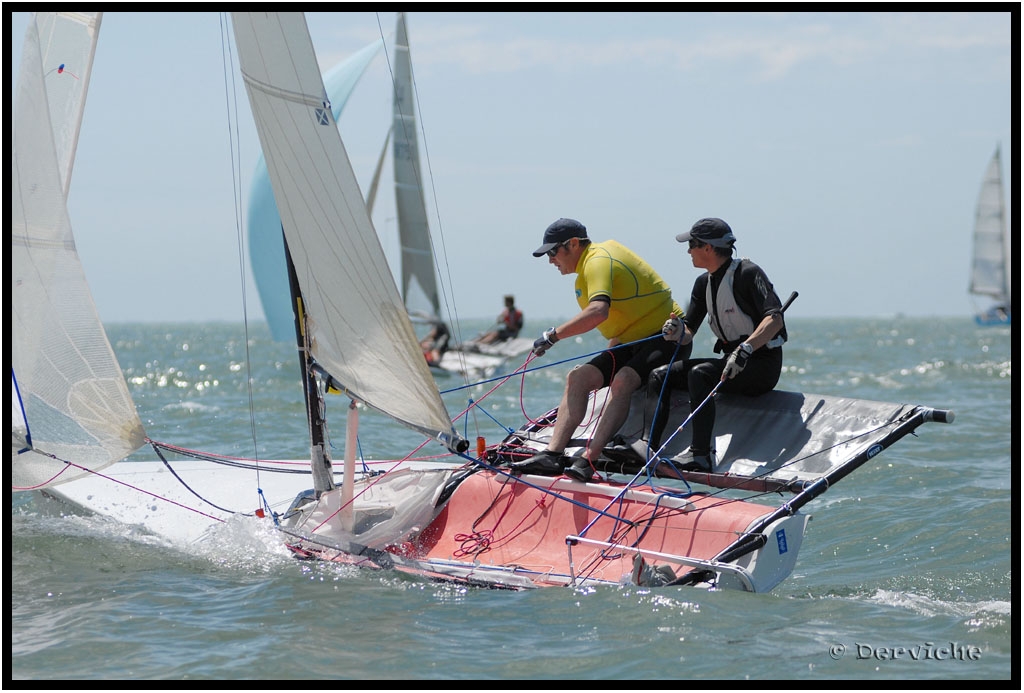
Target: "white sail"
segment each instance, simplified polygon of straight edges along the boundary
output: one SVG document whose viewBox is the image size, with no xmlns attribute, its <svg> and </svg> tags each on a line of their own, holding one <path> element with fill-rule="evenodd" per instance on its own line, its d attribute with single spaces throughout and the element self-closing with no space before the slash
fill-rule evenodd
<svg viewBox="0 0 1024 693">
<path fill-rule="evenodd" d="M 457 436 L 425 361 L 364 202 L 330 108 L 304 18 L 301 13 L 233 13 L 233 24 L 239 60 L 291 257 L 295 267 L 308 319 L 306 338 L 315 360 L 357 399 L 412 428 L 442 439 Z"/>
<path fill-rule="evenodd" d="M 12 402 L 11 425 L 11 434 L 12 460 L 19 454 L 28 451 L 32 445 L 29 440 L 28 427 L 17 381 L 12 370 L 12 382 L 11 386 Z"/>
<path fill-rule="evenodd" d="M 76 249 L 65 200 L 83 108 L 93 49 L 82 45 L 95 41 L 99 20 L 67 23 L 52 15 L 37 15 L 26 31 L 14 111 L 11 220 L 12 384 L 21 398 L 11 397 L 14 420 L 12 427 L 12 486 L 17 489 L 69 481 L 122 459 L 144 444 L 145 436 L 121 370 L 96 311 Z M 79 71 L 75 76 L 82 88 L 50 90 L 50 82 L 63 79 L 72 65 Z M 77 65 L 60 48 L 67 41 L 76 60 L 89 56 Z M 76 26 L 81 35 L 73 39 L 65 33 L 54 39 L 55 28 L 67 33 Z"/>
<path fill-rule="evenodd" d="M 295 341 L 294 314 L 289 294 L 288 277 L 283 246 L 280 216 L 276 207 L 265 161 L 260 155 L 251 185 L 247 220 L 250 262 L 266 320 L 275 341 Z M 327 72 L 324 77 L 324 85 L 330 97 L 333 116 L 337 119 L 363 74 L 384 44 L 382 40 L 376 40 Z"/>
<path fill-rule="evenodd" d="M 96 45 L 102 17 L 102 13 L 56 12 L 36 13 L 34 20 L 38 31 L 45 86 L 50 110 L 54 138 L 64 195 L 68 193 Z"/>
<path fill-rule="evenodd" d="M 404 13 L 398 13 L 395 43 L 395 77 L 393 107 L 394 159 L 395 192 L 401 254 L 402 293 L 407 308 L 412 315 L 440 316 L 440 305 L 429 228 L 422 187 L 422 171 L 420 167 L 411 60 Z"/>
<path fill-rule="evenodd" d="M 970 293 L 977 295 L 989 296 L 1002 303 L 1008 304 L 1010 299 L 1010 280 L 1011 274 L 1004 200 L 1000 151 L 998 146 L 985 172 L 976 210 L 973 243 L 973 258 L 970 285 Z"/>
</svg>

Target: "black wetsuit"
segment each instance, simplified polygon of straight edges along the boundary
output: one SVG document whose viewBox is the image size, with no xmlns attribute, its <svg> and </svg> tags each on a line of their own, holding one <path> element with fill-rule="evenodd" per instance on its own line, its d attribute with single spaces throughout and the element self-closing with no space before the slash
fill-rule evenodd
<svg viewBox="0 0 1024 693">
<path fill-rule="evenodd" d="M 678 361 L 654 370 L 648 378 L 644 417 L 645 432 L 650 431 L 649 443 L 652 451 L 660 449 L 667 420 L 671 389 L 676 388 L 688 390 L 692 408 L 701 404 L 720 380 L 728 357 L 749 335 L 727 343 L 717 339 L 714 352 L 724 354 L 717 358 L 697 358 Z M 753 321 L 754 329 L 768 315 L 781 312 L 781 302 L 763 270 L 753 262 L 742 259 L 733 277 L 733 293 L 737 306 Z M 783 362 L 781 345 L 770 349 L 766 344 L 754 352 L 743 371 L 723 384 L 718 391 L 751 395 L 759 395 L 772 390 L 778 382 Z M 731 263 L 731 258 L 712 274 L 702 273 L 695 281 L 684 320 L 691 333 L 695 334 L 709 312 L 707 304 L 707 283 L 712 281 L 712 293 L 715 297 Z M 714 450 L 712 442 L 715 414 L 713 397 L 692 418 L 692 450 L 703 453 Z M 778 334 L 784 341 L 787 335 L 784 325 Z"/>
</svg>

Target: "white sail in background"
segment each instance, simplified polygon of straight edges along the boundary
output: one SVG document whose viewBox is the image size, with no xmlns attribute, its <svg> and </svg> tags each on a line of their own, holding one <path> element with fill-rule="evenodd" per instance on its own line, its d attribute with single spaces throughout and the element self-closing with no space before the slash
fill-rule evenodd
<svg viewBox="0 0 1024 693">
<path fill-rule="evenodd" d="M 64 464 L 65 460 L 95 471 L 122 459 L 143 445 L 145 436 L 121 370 L 96 311 L 76 249 L 65 199 L 75 147 L 81 120 L 93 49 L 80 47 L 93 41 L 100 21 L 65 24 L 52 15 L 38 15 L 26 32 L 14 112 L 10 249 L 12 320 L 12 384 L 20 392 L 23 409 L 12 428 L 12 487 L 23 488 L 68 481 L 89 472 Z M 49 89 L 49 81 L 62 79 L 74 64 L 82 89 Z M 58 27 L 65 32 L 77 25 L 82 40 L 52 39 L 52 29 Z M 77 66 L 59 47 L 65 41 L 75 49 L 72 55 L 90 57 Z M 16 411 L 20 403 L 12 396 L 12 406 Z M 58 101 L 66 96 L 71 104 Z"/>
<path fill-rule="evenodd" d="M 290 252 L 298 278 L 308 319 L 307 341 L 317 362 L 348 390 L 351 396 L 407 425 L 433 437 L 456 435 L 424 358 L 363 199 L 331 111 L 303 14 L 299 13 L 260 13 L 233 13 L 233 24 L 240 65 Z"/>
<path fill-rule="evenodd" d="M 971 294 L 989 296 L 1001 303 L 1008 304 L 1010 300 L 1010 255 L 1008 246 L 1000 150 L 997 148 L 986 170 L 979 196 L 976 210 L 973 246 L 973 257 L 970 287 Z"/>
<path fill-rule="evenodd" d="M 404 13 L 398 13 L 395 43 L 395 76 L 393 108 L 393 137 L 395 192 L 401 254 L 402 294 L 410 314 L 438 317 L 441 313 L 430 234 L 421 181 L 423 173 L 420 167 L 411 60 Z"/>
</svg>

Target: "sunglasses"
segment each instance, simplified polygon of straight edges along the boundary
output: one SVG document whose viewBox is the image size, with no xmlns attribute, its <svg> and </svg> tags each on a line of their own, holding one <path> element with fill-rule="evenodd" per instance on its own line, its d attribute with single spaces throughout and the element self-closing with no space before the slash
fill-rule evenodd
<svg viewBox="0 0 1024 693">
<path fill-rule="evenodd" d="M 546 255 L 551 258 L 555 257 L 559 251 L 563 247 L 567 248 L 570 241 L 567 241 L 560 243 L 552 248 L 546 252 Z"/>
<path fill-rule="evenodd" d="M 704 247 L 707 243 L 691 239 L 688 242 L 689 249 L 694 249 Z"/>
</svg>

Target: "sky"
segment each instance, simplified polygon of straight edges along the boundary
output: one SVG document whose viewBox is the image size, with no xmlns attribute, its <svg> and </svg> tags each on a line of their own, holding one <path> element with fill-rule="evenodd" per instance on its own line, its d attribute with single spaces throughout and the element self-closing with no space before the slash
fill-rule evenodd
<svg viewBox="0 0 1024 693">
<path fill-rule="evenodd" d="M 595 241 L 615 239 L 636 251 L 660 273 L 684 307 L 698 271 L 674 236 L 702 217 L 720 217 L 732 225 L 739 253 L 763 267 L 783 300 L 795 289 L 801 296 L 787 315 L 807 317 L 968 316 L 988 303 L 967 293 L 973 216 L 984 170 L 997 146 L 1001 148 L 1011 229 L 1019 224 L 1019 111 L 1013 86 L 1020 78 L 1020 51 L 1011 43 L 1019 13 L 558 13 L 408 13 L 407 20 L 419 112 L 421 159 L 427 181 L 426 198 L 448 312 L 459 320 L 496 317 L 507 292 L 515 295 L 530 332 L 577 312 L 571 279 L 532 255 L 549 223 L 562 216 L 580 220 Z M 112 13 L 104 14 L 68 203 L 76 241 L 100 315 L 106 323 L 263 319 L 244 247 L 244 212 L 259 146 L 241 81 L 223 54 L 218 13 Z M 356 87 L 338 123 L 351 161 L 365 192 L 391 122 L 390 64 L 382 50 Z M 391 50 L 395 13 L 311 13 L 306 18 L 323 71 L 383 36 Z M 391 189 L 384 182 L 372 218 L 395 270 L 397 233 Z M 13 95 L 28 13 L 12 13 L 10 91 Z M 236 116 L 225 89 L 238 90 Z"/>
</svg>

